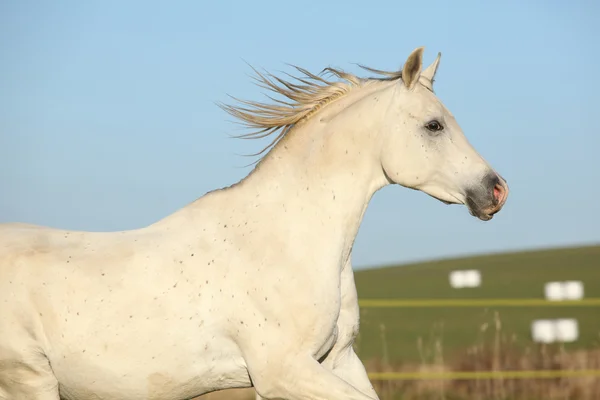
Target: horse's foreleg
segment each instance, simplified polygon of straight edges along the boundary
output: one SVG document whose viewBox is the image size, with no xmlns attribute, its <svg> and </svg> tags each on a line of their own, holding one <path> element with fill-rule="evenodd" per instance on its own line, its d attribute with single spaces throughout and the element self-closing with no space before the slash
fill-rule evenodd
<svg viewBox="0 0 600 400">
<path fill-rule="evenodd" d="M 337 341 L 325 359 L 322 363 L 323 367 L 332 371 L 333 373 L 352 385 L 362 392 L 370 396 L 374 399 L 379 399 L 368 377 L 367 373 L 363 364 L 355 352 L 352 346 L 358 333 L 359 325 L 359 311 L 358 300 L 351 263 L 350 257 L 341 274 L 341 284 L 342 304 L 337 323 L 338 333 Z"/>
<path fill-rule="evenodd" d="M 334 362 L 332 357 L 322 364 L 325 368 L 330 370 L 336 375 L 353 386 L 360 391 L 375 400 L 379 399 L 368 377 L 368 375 L 362 363 L 352 348 L 348 347 L 344 352 L 339 354 Z M 255 400 L 266 400 L 257 393 Z"/>
<path fill-rule="evenodd" d="M 323 362 L 323 366 L 331 371 L 345 381 L 351 384 L 362 392 L 370 396 L 374 399 L 379 399 L 370 381 L 367 373 L 363 364 L 351 346 L 348 346 L 333 357 L 329 357 Z"/>
<path fill-rule="evenodd" d="M 305 355 L 282 359 L 280 363 L 267 365 L 260 363 L 250 364 L 249 372 L 258 395 L 257 399 L 277 399 L 282 398 L 290 400 L 374 400 L 378 399 L 362 392 L 320 364 L 312 357 Z"/>
</svg>

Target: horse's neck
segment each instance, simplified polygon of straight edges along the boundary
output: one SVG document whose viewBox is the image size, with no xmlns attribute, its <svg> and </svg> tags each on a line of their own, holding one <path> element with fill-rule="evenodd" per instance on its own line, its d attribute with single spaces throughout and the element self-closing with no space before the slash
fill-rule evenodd
<svg viewBox="0 0 600 400">
<path fill-rule="evenodd" d="M 310 252 L 320 249 L 325 259 L 329 255 L 340 257 L 342 264 L 348 257 L 370 199 L 376 191 L 387 184 L 379 161 L 378 121 L 383 120 L 377 113 L 382 111 L 373 109 L 374 103 L 363 95 L 360 104 L 356 98 L 341 99 L 352 105 L 338 104 L 338 111 L 316 115 L 287 135 L 267 156 L 258 167 L 243 183 L 244 189 L 257 194 L 267 202 L 273 202 L 272 212 L 277 213 L 277 204 L 281 203 L 286 212 L 281 217 L 289 222 L 282 229 L 298 231 L 292 237 L 300 238 L 302 245 L 309 246 Z"/>
<path fill-rule="evenodd" d="M 255 223 L 253 234 L 269 240 L 276 240 L 280 243 L 293 241 L 298 244 L 289 250 L 297 253 L 289 256 L 297 259 L 309 257 L 306 262 L 342 264 L 347 260 L 364 214 L 372 195 L 387 183 L 379 162 L 378 121 L 382 120 L 383 107 L 374 107 L 377 103 L 371 99 L 374 88 L 363 89 L 366 93 L 354 93 L 338 100 L 296 127 L 273 148 L 250 175 L 237 185 L 211 194 L 196 201 L 171 217 L 167 218 L 167 222 L 177 227 L 197 221 L 206 221 L 206 216 L 218 219 L 221 212 L 237 214 L 236 218 Z"/>
</svg>

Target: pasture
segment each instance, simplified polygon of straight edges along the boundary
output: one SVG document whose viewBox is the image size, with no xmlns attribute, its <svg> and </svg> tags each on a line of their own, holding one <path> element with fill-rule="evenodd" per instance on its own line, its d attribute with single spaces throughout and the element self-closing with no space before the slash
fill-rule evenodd
<svg viewBox="0 0 600 400">
<path fill-rule="evenodd" d="M 544 284 L 549 281 L 581 280 L 584 284 L 585 298 L 600 298 L 600 246 L 582 247 L 487 255 L 398 266 L 393 266 L 357 271 L 355 275 L 359 299 L 544 299 Z M 547 306 L 541 307 L 532 306 L 520 307 L 493 306 L 493 307 L 361 308 L 361 325 L 357 351 L 361 359 L 386 358 L 393 363 L 407 363 L 422 362 L 427 355 L 419 347 L 425 348 L 435 342 L 442 342 L 444 350 L 443 355 L 446 362 L 458 357 L 469 347 L 494 334 L 497 314 L 503 335 L 509 335 L 518 347 L 531 346 L 530 324 L 532 320 L 546 318 L 578 318 L 580 334 L 578 342 L 564 344 L 570 350 L 594 348 L 600 345 L 600 307 Z M 449 285 L 448 276 L 451 270 L 478 269 L 482 274 L 481 286 L 474 288 L 454 289 Z M 387 344 L 381 343 L 384 337 Z"/>
</svg>

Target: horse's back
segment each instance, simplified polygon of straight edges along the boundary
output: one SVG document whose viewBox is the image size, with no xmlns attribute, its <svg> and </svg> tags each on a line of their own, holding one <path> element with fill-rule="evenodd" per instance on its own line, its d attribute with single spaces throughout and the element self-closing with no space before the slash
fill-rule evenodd
<svg viewBox="0 0 600 400">
<path fill-rule="evenodd" d="M 22 223 L 4 223 L 0 225 L 0 257 L 19 256 L 30 256 L 39 253 L 47 253 L 61 249 L 57 239 L 61 236 L 63 237 L 68 236 L 71 232 L 45 226 Z M 80 232 L 86 235 L 87 232 Z"/>
<path fill-rule="evenodd" d="M 52 237 L 62 233 L 58 230 L 42 226 L 19 223 L 6 223 L 0 225 L 0 288 L 3 284 L 7 284 L 10 277 L 21 272 L 19 269 L 24 266 L 30 267 L 34 265 L 33 261 L 37 259 L 42 255 L 52 253 Z"/>
<path fill-rule="evenodd" d="M 73 265 L 68 265 L 75 257 L 83 257 L 90 260 L 101 259 L 103 255 L 109 255 L 121 249 L 131 249 L 130 241 L 125 238 L 137 232 L 135 231 L 107 232 L 72 231 L 37 225 L 18 223 L 0 224 L 0 278 L 11 272 L 9 271 L 20 268 L 31 271 L 35 270 L 62 267 L 72 269 Z M 113 249 L 107 253 L 107 249 Z"/>
<path fill-rule="evenodd" d="M 66 268 L 70 260 L 66 254 L 67 250 L 76 248 L 78 240 L 69 239 L 69 232 L 47 227 L 20 223 L 6 223 L 0 225 L 0 305 L 0 331 L 8 325 L 12 319 L 18 319 L 20 323 L 12 322 L 11 333 L 18 332 L 17 326 L 36 325 L 39 312 L 34 312 L 34 306 L 37 298 L 45 294 L 50 287 L 59 283 L 58 290 L 63 290 L 62 284 L 55 278 L 60 275 L 60 270 Z M 40 303 L 49 303 L 49 299 L 40 299 Z"/>
<path fill-rule="evenodd" d="M 0 225 L 0 321 L 0 331 L 9 325 L 12 333 L 17 332 L 16 326 L 33 326 L 47 319 L 49 314 L 62 309 L 66 303 L 85 293 L 91 278 L 90 273 L 99 268 L 107 257 L 105 251 L 115 240 L 107 241 L 107 237 L 95 233 L 85 232 L 75 232 L 28 224 L 11 223 Z M 14 325 L 10 326 L 11 320 Z"/>
</svg>

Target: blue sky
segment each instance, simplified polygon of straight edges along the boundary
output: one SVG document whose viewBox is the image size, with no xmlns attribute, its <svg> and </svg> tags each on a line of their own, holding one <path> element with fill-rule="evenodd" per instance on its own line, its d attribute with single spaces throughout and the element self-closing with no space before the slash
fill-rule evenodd
<svg viewBox="0 0 600 400">
<path fill-rule="evenodd" d="M 509 181 L 511 196 L 503 211 L 487 224 L 470 216 L 465 207 L 446 206 L 419 192 L 390 186 L 375 194 L 360 230 L 354 250 L 354 262 L 357 267 L 483 252 L 600 242 L 600 124 L 599 120 L 600 4 L 592 1 L 428 1 L 424 2 L 282 1 L 220 2 L 84 1 L 38 2 L 23 0 L 0 4 L 0 222 L 19 221 L 76 230 L 119 230 L 143 227 L 177 210 L 210 190 L 236 182 L 249 172 L 248 159 L 240 156 L 262 148 L 262 142 L 233 140 L 227 135 L 241 131 L 214 103 L 228 100 L 227 94 L 248 99 L 262 99 L 260 90 L 249 80 L 250 64 L 275 72 L 290 70 L 286 63 L 296 64 L 316 72 L 329 65 L 360 73 L 356 62 L 383 69 L 397 69 L 416 46 L 426 46 L 425 63 L 429 64 L 439 50 L 443 53 L 435 91 L 458 120 L 471 143 Z"/>
</svg>

